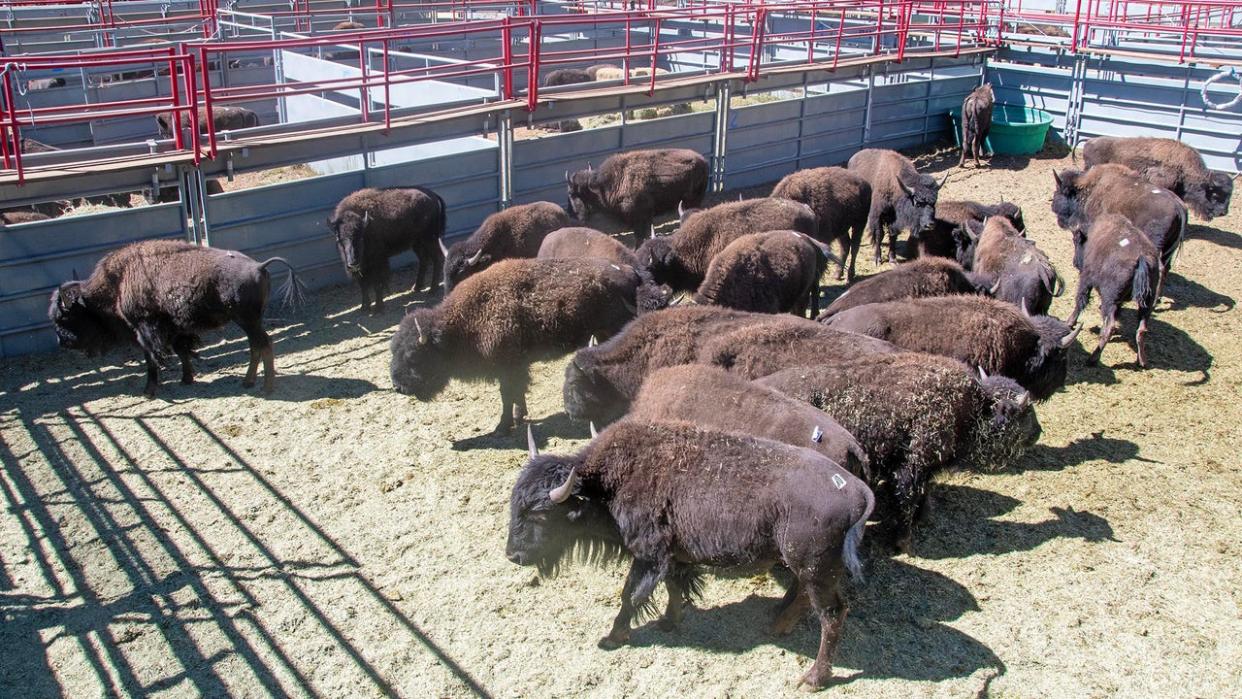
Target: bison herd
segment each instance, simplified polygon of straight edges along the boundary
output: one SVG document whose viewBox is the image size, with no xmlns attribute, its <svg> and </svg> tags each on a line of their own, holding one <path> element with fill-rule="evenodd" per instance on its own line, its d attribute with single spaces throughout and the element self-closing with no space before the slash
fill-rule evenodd
<svg viewBox="0 0 1242 699">
<path fill-rule="evenodd" d="M 1035 406 L 1064 386 L 1079 315 L 1092 290 L 1099 291 L 1104 322 L 1094 362 L 1116 326 L 1117 308 L 1129 298 L 1139 307 L 1138 362 L 1146 366 L 1145 327 L 1186 230 L 1186 204 L 1203 217 L 1224 215 L 1232 189 L 1228 178 L 1207 170 L 1193 148 L 1159 139 L 1097 139 L 1086 146 L 1087 170 L 1057 172 L 1051 206 L 1073 239 L 1080 286 L 1069 323 L 1047 314 L 1066 283 L 1026 233 L 1021 210 L 1012 204 L 940 200 L 938 182 L 894 150 L 863 150 L 847 166 L 794 172 L 776 185 L 772 196 L 700 208 L 707 186 L 707 162 L 688 150 L 633 151 L 567 177 L 568 207 L 538 201 L 490 215 L 472 236 L 445 247 L 445 201 L 426 188 L 362 190 L 342 199 L 329 220 L 345 269 L 361 286 L 363 312 L 382 313 L 391 256 L 409 249 L 417 254 L 416 290 L 443 284 L 444 300 L 405 315 L 391 341 L 391 379 L 397 391 L 425 402 L 435 399 L 452 379 L 496 381 L 502 397 L 497 432 L 510 432 L 524 421 L 531 363 L 568 354 L 562 398 L 569 418 L 591 424 L 591 443 L 573 455 L 539 455 L 527 426 L 530 455 L 512 490 L 507 557 L 550 574 L 571 554 L 630 561 L 618 615 L 599 645 L 611 649 L 628 641 L 633 621 L 662 582 L 669 595 L 661 626 L 674 627 L 697 592 L 702 567 L 786 568 L 793 580 L 770 628 L 787 634 L 809 610 L 822 622 L 819 654 L 801 681 L 816 687 L 827 684 L 846 613 L 841 580 L 861 575 L 860 545 L 867 521 L 896 549 L 912 551 L 929 481 L 940 471 L 961 466 L 993 468 L 1008 464 L 1041 436 Z M 271 388 L 272 346 L 260 323 L 269 288 L 266 266 L 237 253 L 148 241 L 109 254 L 88 280 L 67 282 L 53 295 L 50 314 L 62 346 L 93 352 L 131 340 L 148 360 L 147 393 L 154 393 L 161 354 L 176 353 L 188 384 L 197 332 L 233 320 L 252 342 L 248 386 L 261 359 Z M 864 229 L 869 230 L 875 258 L 911 259 L 854 284 L 819 313 L 820 282 L 829 262 L 850 282 Z M 621 221 L 637 238 L 636 250 L 587 224 L 601 214 Z M 652 236 L 655 220 L 677 216 L 672 235 Z"/>
</svg>

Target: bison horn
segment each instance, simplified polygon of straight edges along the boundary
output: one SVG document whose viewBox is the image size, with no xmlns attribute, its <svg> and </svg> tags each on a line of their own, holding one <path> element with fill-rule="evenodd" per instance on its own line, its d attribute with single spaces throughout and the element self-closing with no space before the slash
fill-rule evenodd
<svg viewBox="0 0 1242 699">
<path fill-rule="evenodd" d="M 587 171 L 589 172 L 593 172 L 593 167 L 590 161 L 588 161 L 587 166 Z"/>
<path fill-rule="evenodd" d="M 592 334 L 589 339 L 588 343 L 588 347 L 592 347 L 597 346 L 599 342 L 596 336 Z"/>
<path fill-rule="evenodd" d="M 1029 319 L 1030 316 L 1029 310 L 1025 298 L 1023 298 L 1020 303 L 1020 307 L 1023 315 Z"/>
<path fill-rule="evenodd" d="M 365 227 L 369 225 L 370 217 L 371 219 L 369 210 L 363 212 L 364 213 L 362 221 L 362 225 Z"/>
<path fill-rule="evenodd" d="M 684 201 L 679 200 L 677 208 L 678 218 L 680 219 L 684 217 Z"/>
<path fill-rule="evenodd" d="M 565 180 L 568 185 L 570 182 L 570 174 L 568 170 L 565 170 Z"/>
<path fill-rule="evenodd" d="M 1055 170 L 1053 170 L 1052 173 L 1054 180 L 1058 187 L 1062 184 L 1062 180 L 1060 174 Z"/>
<path fill-rule="evenodd" d="M 590 421 L 589 424 L 590 433 L 592 438 L 593 439 L 598 437 L 598 433 L 593 421 Z"/>
<path fill-rule="evenodd" d="M 950 173 L 946 172 L 945 176 L 942 178 L 938 184 L 938 188 L 942 188 L 947 182 L 950 176 Z"/>
<path fill-rule="evenodd" d="M 444 243 L 442 239 L 438 239 L 438 243 L 442 253 L 446 258 L 448 255 L 448 248 Z"/>
<path fill-rule="evenodd" d="M 988 292 L 990 296 L 995 296 L 999 290 L 1001 286 L 1001 280 L 999 277 L 991 288 L 990 288 Z M 1023 310 L 1025 315 L 1025 300 L 1023 300 Z"/>
<path fill-rule="evenodd" d="M 479 262 L 483 253 L 481 247 L 477 252 L 466 261 L 466 266 L 473 266 Z"/>
<path fill-rule="evenodd" d="M 978 370 L 979 376 L 981 381 L 986 381 L 989 377 L 989 376 L 983 367 L 979 365 Z"/>
<path fill-rule="evenodd" d="M 1030 403 L 1031 398 L 1029 392 L 1023 392 L 1017 399 L 1017 404 L 1020 409 L 1026 408 Z"/>
<path fill-rule="evenodd" d="M 1081 322 L 1074 327 L 1072 331 L 1065 336 L 1060 342 L 1061 348 L 1067 348 L 1072 343 L 1073 343 L 1080 332 L 1082 327 Z"/>
<path fill-rule="evenodd" d="M 417 317 L 414 317 L 413 320 L 416 331 L 418 336 L 417 339 L 417 344 L 423 345 L 427 344 L 428 340 L 423 331 Z"/>
<path fill-rule="evenodd" d="M 744 201 L 743 200 L 743 194 L 739 192 L 738 197 L 738 202 Z"/>
<path fill-rule="evenodd" d="M 79 277 L 75 267 L 74 269 L 73 267 L 71 275 L 71 280 L 75 281 L 79 281 Z"/>
<path fill-rule="evenodd" d="M 559 504 L 564 502 L 571 496 L 576 480 L 576 467 L 572 467 L 564 483 L 561 485 L 549 491 L 548 495 L 551 502 L 555 504 Z"/>
<path fill-rule="evenodd" d="M 533 435 L 533 431 L 531 426 L 528 422 L 527 427 L 528 451 L 530 458 L 536 458 L 539 454 Z"/>
<path fill-rule="evenodd" d="M 898 185 L 907 196 L 912 196 L 913 192 L 909 186 L 902 180 L 898 176 L 897 181 Z"/>
</svg>

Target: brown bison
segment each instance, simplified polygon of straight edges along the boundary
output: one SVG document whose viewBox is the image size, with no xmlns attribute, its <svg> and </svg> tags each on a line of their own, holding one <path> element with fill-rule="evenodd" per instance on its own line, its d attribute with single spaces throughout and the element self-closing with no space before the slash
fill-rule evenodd
<svg viewBox="0 0 1242 699">
<path fill-rule="evenodd" d="M 159 381 L 158 359 L 175 352 L 182 364 L 182 384 L 193 383 L 191 356 L 200 342 L 199 333 L 234 322 L 246 333 L 250 347 L 250 364 L 242 385 L 249 388 L 255 384 L 258 364 L 262 359 L 265 371 L 264 392 L 272 391 L 275 373 L 273 348 L 262 322 L 271 284 L 267 267 L 277 261 L 290 268 L 290 278 L 278 293 L 288 303 L 298 303 L 303 289 L 290 263 L 276 256 L 260 263 L 235 251 L 207 248 L 176 241 L 156 240 L 130 244 L 103 257 L 88 280 L 64 282 L 52 295 L 49 313 L 61 348 L 81 350 L 93 357 L 125 342 L 136 342 L 144 353 L 147 371 L 146 396 L 154 397 Z"/>
<path fill-rule="evenodd" d="M 830 255 L 824 245 L 802 233 L 787 230 L 747 234 L 734 240 L 711 260 L 704 280 L 693 298 L 696 303 L 720 305 L 741 310 L 765 313 L 791 313 L 804 317 L 810 307 L 813 315 L 818 313 L 819 283 Z"/>
<path fill-rule="evenodd" d="M 705 195 L 708 181 L 708 169 L 706 159 L 696 151 L 685 149 L 631 151 L 611 156 L 597 170 L 587 169 L 566 175 L 568 194 L 568 209 L 580 221 L 587 223 L 592 216 L 603 214 L 617 218 L 631 230 L 640 241 L 651 236 L 654 221 L 657 216 L 675 211 L 679 205 L 698 207 Z"/>
<path fill-rule="evenodd" d="M 880 515 L 892 528 L 898 549 L 911 554 L 913 526 L 924 503 L 927 486 L 937 472 L 969 463 L 980 467 L 1002 467 L 1039 439 L 1041 429 L 1027 392 L 1011 380 L 997 376 L 972 376 L 970 369 L 956 360 L 919 353 L 873 355 L 845 364 L 790 368 L 755 381 L 756 385 L 772 388 L 823 410 L 856 437 L 868 454 L 872 475 L 870 482 L 881 502 Z"/>
<path fill-rule="evenodd" d="M 211 121 L 216 132 L 246 128 L 255 127 L 261 125 L 257 114 L 249 109 L 232 106 L 213 106 L 211 110 Z M 159 133 L 162 138 L 171 138 L 173 134 L 173 126 L 176 115 L 170 112 L 157 115 L 156 119 Z M 205 135 L 208 131 L 208 121 L 206 108 L 199 106 L 198 111 L 199 132 Z M 180 114 L 182 127 L 189 125 L 187 115 Z"/>
<path fill-rule="evenodd" d="M 980 156 L 985 149 L 985 142 L 989 134 L 992 121 L 994 98 L 993 89 L 989 83 L 984 83 L 969 94 L 964 100 L 961 113 L 961 156 L 959 160 L 959 167 L 964 164 L 968 154 L 973 156 L 976 167 L 980 167 Z"/>
<path fill-rule="evenodd" d="M 375 298 L 374 313 L 382 312 L 390 278 L 389 258 L 411 249 L 417 256 L 414 290 L 431 290 L 442 276 L 444 261 L 443 237 L 446 225 L 446 205 L 439 195 L 425 187 L 364 189 L 353 192 L 341 201 L 327 221 L 347 273 L 359 283 L 362 296 L 361 312 L 371 313 L 370 294 Z"/>
<path fill-rule="evenodd" d="M 871 187 L 867 180 L 855 173 L 841 167 L 821 167 L 794 172 L 781 180 L 772 191 L 772 197 L 798 201 L 810 207 L 818 219 L 818 239 L 826 244 L 839 243 L 841 252 L 837 279 L 847 278 L 850 283 L 854 280 L 856 259 L 867 223 L 871 201 Z M 848 259 L 848 277 L 845 269 Z"/>
<path fill-rule="evenodd" d="M 1067 351 L 1081 330 L 1050 316 L 1030 316 L 1010 304 L 981 296 L 959 295 L 911 299 L 861 306 L 836 314 L 825 321 L 830 327 L 882 339 L 904 349 L 946 356 L 1015 380 L 1041 401 L 1064 385 L 1067 373 Z"/>
<path fill-rule="evenodd" d="M 536 202 L 531 204 L 513 206 L 487 217 L 471 236 L 455 243 L 445 251 L 444 288 L 446 293 L 463 280 L 504 259 L 536 257 L 545 236 L 555 230 L 568 226 L 571 220 L 560 207 L 549 202 Z"/>
<path fill-rule="evenodd" d="M 673 291 L 666 285 L 655 284 L 646 270 L 638 263 L 633 251 L 613 237 L 594 229 L 579 227 L 568 227 L 556 230 L 546 236 L 541 244 L 537 258 L 545 259 L 600 258 L 615 264 L 634 268 L 644 281 L 637 294 L 636 304 L 640 311 L 656 310 L 668 306 Z"/>
<path fill-rule="evenodd" d="M 506 259 L 458 284 L 435 308 L 421 308 L 405 316 L 391 342 L 391 376 L 396 390 L 425 402 L 436 398 L 452 378 L 499 381 L 502 409 L 496 432 L 507 432 L 525 417 L 530 363 L 557 357 L 586 345 L 591 337 L 610 337 L 635 316 L 635 294 L 643 281 L 632 267 L 620 267 L 599 259 Z"/>
<path fill-rule="evenodd" d="M 804 204 L 785 199 L 761 198 L 723 204 L 688 215 L 673 235 L 654 238 L 643 243 L 636 252 L 639 262 L 651 272 L 656 281 L 668 284 L 677 291 L 693 291 L 703 283 L 711 260 L 736 239 L 751 233 L 776 230 L 794 230 L 815 238 L 818 229 L 815 213 Z"/>
<path fill-rule="evenodd" d="M 346 20 L 336 23 L 332 28 L 333 31 L 359 30 L 366 29 L 364 25 L 358 22 L 350 20 Z"/>
<path fill-rule="evenodd" d="M 926 257 L 907 262 L 864 279 L 853 285 L 833 301 L 817 319 L 823 320 L 849 309 L 863 305 L 912 298 L 978 293 L 985 290 L 973 276 L 952 260 L 938 257 Z"/>
<path fill-rule="evenodd" d="M 1159 252 L 1151 241 L 1125 217 L 1115 214 L 1106 214 L 1096 219 L 1086 233 L 1076 232 L 1074 263 L 1080 274 L 1074 309 L 1068 322 L 1074 324 L 1088 301 L 1092 290 L 1096 289 L 1100 293 L 1102 325 L 1098 346 L 1089 357 L 1089 363 L 1096 364 L 1116 325 L 1119 307 L 1129 298 L 1137 307 L 1138 324 L 1135 340 L 1138 365 L 1146 367 L 1145 339 L 1148 321 L 1155 305 L 1155 291 L 1153 275 L 1158 275 L 1160 263 Z"/>
<path fill-rule="evenodd" d="M 53 218 L 46 214 L 30 210 L 9 210 L 7 211 L 0 211 L 0 224 L 5 225 L 10 225 L 48 220 Z"/>
<path fill-rule="evenodd" d="M 1112 163 L 1128 167 L 1153 184 L 1168 190 L 1179 196 L 1201 219 L 1208 220 L 1227 215 L 1234 185 L 1232 177 L 1227 173 L 1208 169 L 1200 153 L 1192 146 L 1173 139 L 1144 137 L 1098 137 L 1090 140 L 1083 149 L 1084 161 L 1089 169 L 1101 164 Z"/>
<path fill-rule="evenodd" d="M 935 209 L 935 219 L 931 228 L 911 237 L 908 252 L 911 257 L 937 256 L 955 259 L 968 271 L 973 263 L 973 253 L 976 235 L 968 226 L 973 222 L 982 223 L 991 216 L 1001 216 L 1009 220 L 1017 231 L 1026 231 L 1021 209 L 1015 204 L 1003 201 L 993 206 L 965 200 L 938 200 Z"/>
<path fill-rule="evenodd" d="M 821 621 L 821 638 L 815 662 L 799 682 L 823 688 L 832 676 L 832 661 L 847 610 L 839 587 L 846 571 L 856 579 L 862 577 L 858 551 L 875 498 L 864 483 L 814 451 L 743 435 L 704 429 L 690 424 L 624 421 L 604 431 L 583 450 L 572 456 L 539 455 L 531 442 L 530 459 L 519 475 L 512 491 L 506 556 L 517 565 L 534 565 L 544 574 L 551 574 L 574 549 L 595 552 L 595 558 L 632 560 L 621 596 L 621 609 L 599 647 L 612 649 L 629 642 L 633 617 L 651 604 L 651 594 L 663 582 L 670 598 L 661 625 L 672 630 L 680 622 L 685 604 L 700 590 L 700 567 L 762 569 L 780 561 L 797 579 L 770 631 L 787 635 L 811 608 Z"/>
<path fill-rule="evenodd" d="M 1047 256 L 1032 241 L 1027 239 L 1005 218 L 997 216 L 987 219 L 985 224 L 968 223 L 977 238 L 971 276 L 978 284 L 987 288 L 990 296 L 1027 309 L 1037 315 L 1047 314 L 1054 296 L 1060 296 L 1064 290 L 1064 283 Z"/>
<path fill-rule="evenodd" d="M 894 151 L 878 149 L 865 149 L 853 154 L 848 163 L 849 169 L 868 181 L 872 192 L 867 226 L 870 231 L 874 248 L 874 263 L 880 265 L 884 229 L 888 229 L 889 249 L 888 262 L 895 262 L 897 240 L 901 231 L 908 231 L 913 237 L 932 227 L 939 189 L 943 185 L 930 176 L 920 174 L 909 159 Z"/>
</svg>

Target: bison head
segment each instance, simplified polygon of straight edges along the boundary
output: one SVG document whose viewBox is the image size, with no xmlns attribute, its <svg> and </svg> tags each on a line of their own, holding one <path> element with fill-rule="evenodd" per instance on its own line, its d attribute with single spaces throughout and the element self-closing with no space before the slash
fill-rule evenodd
<svg viewBox="0 0 1242 699">
<path fill-rule="evenodd" d="M 667 283 L 675 276 L 679 267 L 676 256 L 673 251 L 670 236 L 655 236 L 643 242 L 635 252 L 635 256 L 640 266 L 646 270 L 657 283 Z"/>
<path fill-rule="evenodd" d="M 528 428 L 530 460 L 519 475 L 511 495 L 509 534 L 506 545 L 506 558 L 519 565 L 537 567 L 541 575 L 551 575 L 566 554 L 579 547 L 599 558 L 615 558 L 621 551 L 615 523 L 602 505 L 586 496 L 578 474 L 584 459 L 580 457 L 539 456 Z"/>
<path fill-rule="evenodd" d="M 391 374 L 394 387 L 399 393 L 413 396 L 422 402 L 434 399 L 448 384 L 453 353 L 443 346 L 443 339 L 438 316 L 435 309 L 419 309 L 405 316 L 390 343 L 392 357 Z"/>
<path fill-rule="evenodd" d="M 340 257 L 348 273 L 355 278 L 360 276 L 362 272 L 362 261 L 365 257 L 366 234 L 370 221 L 370 211 L 361 214 L 351 210 L 346 210 L 339 215 L 328 219 L 328 225 L 333 232 Z"/>
<path fill-rule="evenodd" d="M 1184 201 L 1198 216 L 1206 220 L 1227 215 L 1233 188 L 1233 180 L 1227 173 L 1216 171 L 1210 171 L 1206 180 L 1201 183 L 1188 183 L 1186 187 Z"/>
<path fill-rule="evenodd" d="M 566 368 L 563 396 L 566 412 L 571 419 L 581 421 L 591 421 L 602 423 L 611 422 L 626 412 L 629 402 L 597 368 L 593 350 L 589 348 L 577 353 L 571 360 Z"/>
<path fill-rule="evenodd" d="M 83 294 L 80 281 L 71 281 L 63 284 L 52 293 L 48 316 L 53 325 L 59 346 L 66 349 L 84 351 L 89 357 L 101 354 L 118 342 L 110 330 L 106 319 L 90 306 Z"/>
<path fill-rule="evenodd" d="M 445 251 L 444 288 L 446 294 L 452 290 L 460 282 L 485 268 L 492 263 L 493 259 L 491 254 L 485 252 L 478 244 L 468 240 L 456 242 Z"/>
<path fill-rule="evenodd" d="M 1058 226 L 1067 230 L 1072 230 L 1082 227 L 1083 221 L 1083 193 L 1079 186 L 1079 181 L 1084 173 L 1078 170 L 1068 169 L 1059 173 L 1053 171 L 1054 180 L 1056 185 L 1051 204 L 1051 208 L 1057 219 Z"/>
<path fill-rule="evenodd" d="M 1025 379 L 1022 383 L 1036 399 L 1043 400 L 1049 397 L 1065 384 L 1068 364 L 1068 349 L 1075 341 L 1081 329 L 1081 325 L 1073 327 L 1054 317 L 1045 315 L 1028 316 L 1028 320 L 1038 334 L 1038 347 L 1034 355 L 1030 357 L 1024 370 Z M 1024 314 L 1027 309 L 1023 306 Z"/>
<path fill-rule="evenodd" d="M 1023 233 L 1026 231 L 1021 208 L 1012 202 L 1002 202 L 996 206 L 996 214 L 1002 216 L 1009 220 L 1017 231 Z"/>
<path fill-rule="evenodd" d="M 979 422 L 975 430 L 972 460 L 977 466 L 988 468 L 1000 468 L 1009 464 L 1027 448 L 1037 442 L 1043 431 L 1034 409 L 1030 394 L 1013 380 L 1002 376 L 990 376 L 980 368 L 978 381 L 988 407 L 986 414 L 978 416 Z"/>
<path fill-rule="evenodd" d="M 645 281 L 636 289 L 636 307 L 639 314 L 662 309 L 668 307 L 673 295 L 673 290 L 666 284 L 659 284 L 649 281 Z"/>
<path fill-rule="evenodd" d="M 566 178 L 568 197 L 567 209 L 570 214 L 581 222 L 586 222 L 592 214 L 601 208 L 601 201 L 598 193 L 595 188 L 596 178 L 593 170 L 589 169 L 571 173 L 566 172 Z"/>
<path fill-rule="evenodd" d="M 929 175 L 918 175 L 914 183 L 907 183 L 898 176 L 897 181 L 905 196 L 898 199 L 894 206 L 896 214 L 894 225 L 901 229 L 917 234 L 928 230 L 934 225 L 936 204 L 939 190 L 944 181 L 938 182 Z"/>
</svg>

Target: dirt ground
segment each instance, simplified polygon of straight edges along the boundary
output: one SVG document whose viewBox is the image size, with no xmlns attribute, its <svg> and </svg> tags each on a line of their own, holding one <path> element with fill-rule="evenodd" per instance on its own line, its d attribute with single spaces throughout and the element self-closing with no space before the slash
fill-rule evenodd
<svg viewBox="0 0 1242 699">
<path fill-rule="evenodd" d="M 240 332 L 228 329 L 203 351 L 201 383 L 183 387 L 169 370 L 158 400 L 141 399 L 142 371 L 131 352 L 101 360 L 65 353 L 6 361 L 0 371 L 0 695 L 16 697 L 169 696 L 648 696 L 789 697 L 817 647 L 818 629 L 810 620 L 787 639 L 762 632 L 782 591 L 770 577 L 710 580 L 703 599 L 674 634 L 644 624 L 629 646 L 611 653 L 595 648 L 617 609 L 623 569 L 570 566 L 546 581 L 504 558 L 509 492 L 526 453 L 523 437 L 491 437 L 500 402 L 494 385 L 453 383 L 437 401 L 424 404 L 390 391 L 388 343 L 403 306 L 429 300 L 401 294 L 382 318 L 358 317 L 356 291 L 344 285 L 315 295 L 309 309 L 272 319 L 280 378 L 270 399 L 239 387 L 247 356 Z M 1108 346 L 1101 367 L 1087 368 L 1082 347 L 1072 357 L 1069 386 L 1037 409 L 1044 428 L 1042 441 L 1011 471 L 949 474 L 934 488 L 932 516 L 916 536 L 914 557 L 870 550 L 866 583 L 854 588 L 832 694 L 861 697 L 1236 697 L 1242 682 L 1242 407 L 1242 346 L 1234 300 L 1242 293 L 1242 200 L 1227 219 L 1193 225 L 1149 334 L 1150 369 L 1135 368 L 1132 308 L 1123 315 L 1123 340 Z M 1072 288 L 1052 309 L 1067 316 L 1075 281 L 1070 242 L 1047 208 L 1058 157 L 997 158 L 989 170 L 956 169 L 956 155 L 928 153 L 919 162 L 933 172 L 953 171 L 943 196 L 1020 202 L 1033 239 L 1050 254 Z M 564 360 L 536 366 L 530 408 L 542 449 L 567 452 L 585 444 L 586 426 L 569 423 L 560 402 Z M 1093 347 L 1099 318 L 1093 303 L 1079 344 Z"/>
</svg>

